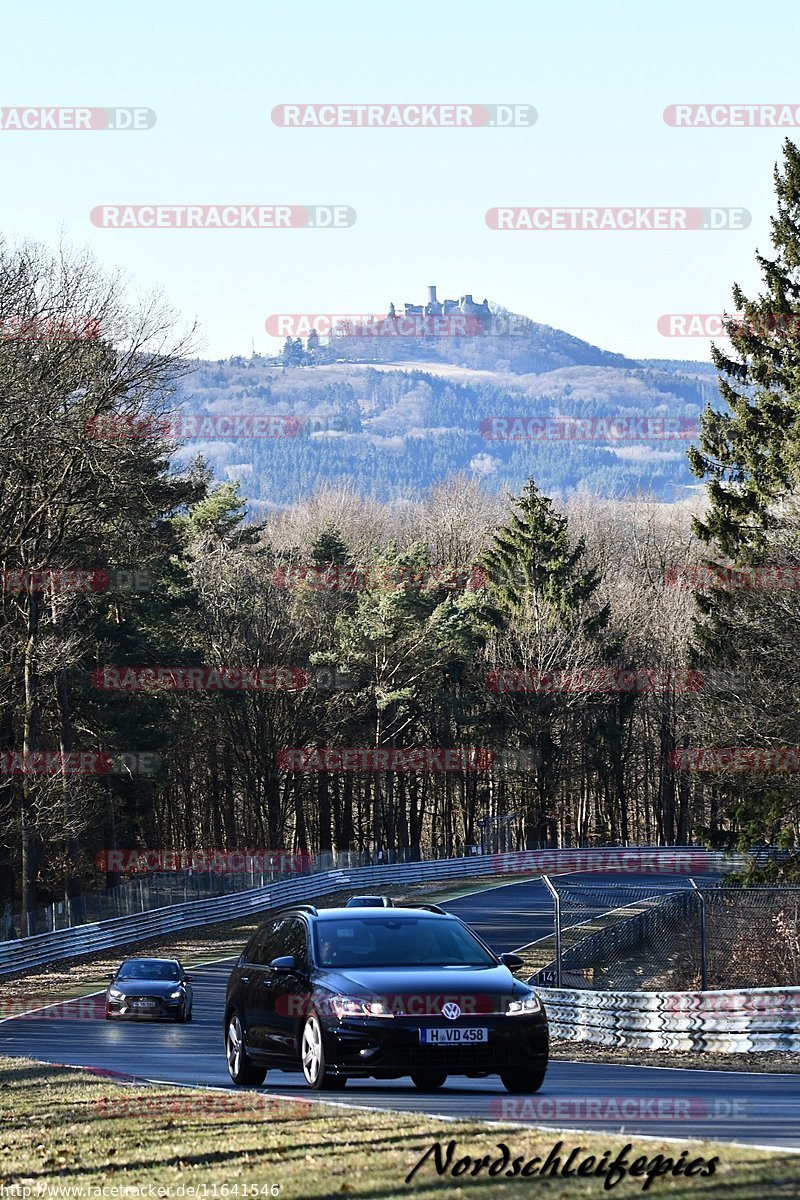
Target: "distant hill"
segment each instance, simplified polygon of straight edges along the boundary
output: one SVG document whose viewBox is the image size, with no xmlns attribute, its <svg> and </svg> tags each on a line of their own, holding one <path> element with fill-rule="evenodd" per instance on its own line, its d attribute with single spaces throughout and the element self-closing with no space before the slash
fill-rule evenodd
<svg viewBox="0 0 800 1200">
<path fill-rule="evenodd" d="M 563 367 L 576 366 L 632 367 L 638 365 L 623 355 L 606 351 L 558 329 L 532 321 L 494 305 L 491 322 L 484 333 L 477 336 L 383 337 L 335 337 L 328 346 L 331 358 L 343 357 L 349 361 L 382 363 L 392 361 L 423 360 L 432 364 L 450 363 L 474 369 L 498 370 L 515 374 L 542 373 Z M 496 332 L 512 328 L 513 333 Z"/>
<path fill-rule="evenodd" d="M 716 379 L 717 371 L 713 363 L 688 360 L 651 359 L 642 361 L 641 365 L 668 372 L 703 376 Z"/>
<path fill-rule="evenodd" d="M 284 438 L 191 438 L 179 452 L 182 458 L 202 452 L 221 478 L 239 478 L 253 509 L 290 503 L 311 493 L 321 485 L 352 481 L 360 491 L 386 501 L 411 498 L 458 470 L 478 477 L 490 490 L 518 489 L 531 473 L 544 491 L 556 496 L 582 487 L 603 495 L 627 495 L 641 490 L 671 501 L 693 480 L 684 457 L 690 436 L 669 440 L 527 440 L 506 442 L 486 437 L 487 423 L 494 417 L 551 418 L 550 433 L 572 419 L 669 419 L 686 428 L 695 427 L 705 403 L 718 404 L 716 377 L 712 364 L 658 360 L 639 362 L 601 349 L 557 329 L 515 317 L 514 335 L 416 338 L 339 337 L 317 347 L 298 340 L 288 346 L 284 357 L 201 362 L 182 385 L 179 402 L 186 412 L 207 414 L 282 413 L 298 419 Z"/>
</svg>

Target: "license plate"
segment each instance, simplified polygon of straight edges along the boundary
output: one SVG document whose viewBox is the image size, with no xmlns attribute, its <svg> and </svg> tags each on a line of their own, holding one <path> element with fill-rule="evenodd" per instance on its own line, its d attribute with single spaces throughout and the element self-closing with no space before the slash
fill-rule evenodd
<svg viewBox="0 0 800 1200">
<path fill-rule="evenodd" d="M 131 1006 L 134 1008 L 153 1008 L 157 1006 L 157 1001 L 153 1000 L 145 1000 L 141 1001 L 133 1001 Z"/>
<path fill-rule="evenodd" d="M 441 1028 L 440 1027 L 420 1029 L 420 1042 L 427 1044 L 442 1045 L 471 1044 L 488 1042 L 488 1029 L 484 1027 Z"/>
</svg>

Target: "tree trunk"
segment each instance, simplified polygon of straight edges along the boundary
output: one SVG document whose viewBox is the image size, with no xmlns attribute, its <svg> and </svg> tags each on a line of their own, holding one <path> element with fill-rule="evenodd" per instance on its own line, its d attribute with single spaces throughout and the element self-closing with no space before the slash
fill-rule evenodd
<svg viewBox="0 0 800 1200">
<path fill-rule="evenodd" d="M 22 924 L 23 937 L 32 934 L 34 930 L 36 896 L 37 852 L 37 840 L 34 819 L 35 778 L 28 773 L 27 766 L 31 754 L 37 749 L 39 730 L 39 682 L 35 659 L 37 650 L 39 615 L 39 595 L 31 588 L 27 593 L 27 632 L 24 654 L 24 690 L 23 761 L 24 773 L 22 777 L 20 815 L 21 837 L 21 856 L 20 869 Z"/>
</svg>

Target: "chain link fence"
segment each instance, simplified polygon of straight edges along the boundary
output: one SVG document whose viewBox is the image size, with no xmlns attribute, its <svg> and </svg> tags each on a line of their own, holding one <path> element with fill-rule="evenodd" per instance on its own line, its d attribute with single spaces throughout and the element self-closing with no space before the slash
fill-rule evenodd
<svg viewBox="0 0 800 1200">
<path fill-rule="evenodd" d="M 701 890 L 705 930 L 707 988 L 769 986 L 797 986 L 800 982 L 800 887 L 721 887 Z"/>
<path fill-rule="evenodd" d="M 188 870 L 146 870 L 124 879 L 116 886 L 97 890 L 88 890 L 72 898 L 60 898 L 25 912 L 12 909 L 10 905 L 0 912 L 0 941 L 44 933 L 117 917 L 130 916 L 172 905 L 226 895 L 263 886 L 289 877 L 333 870 L 397 864 L 443 858 L 443 854 L 434 848 L 424 851 L 333 851 L 314 856 L 284 851 L 264 852 L 250 855 L 246 852 L 220 853 L 220 865 Z M 228 859 L 238 856 L 245 869 L 231 870 Z"/>
<path fill-rule="evenodd" d="M 553 901 L 554 933 L 524 948 L 523 956 L 539 985 L 611 991 L 675 991 L 800 986 L 800 887 L 747 887 L 687 881 L 640 884 L 626 884 L 611 880 L 564 883 L 555 877 L 547 880 Z"/>
<path fill-rule="evenodd" d="M 0 914 L 0 941 L 49 932 L 98 921 L 127 916 L 172 905 L 224 895 L 265 884 L 298 872 L 269 870 L 256 873 L 215 873 L 211 871 L 153 872 L 124 880 L 117 886 L 43 904 L 24 913 L 8 909 Z"/>
</svg>

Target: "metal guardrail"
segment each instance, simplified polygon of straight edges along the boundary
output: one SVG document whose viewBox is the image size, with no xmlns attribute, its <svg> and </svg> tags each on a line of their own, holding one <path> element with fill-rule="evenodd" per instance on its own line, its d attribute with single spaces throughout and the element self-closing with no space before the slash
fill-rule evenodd
<svg viewBox="0 0 800 1200">
<path fill-rule="evenodd" d="M 499 884 L 508 874 L 605 870 L 610 873 L 640 873 L 698 875 L 736 870 L 741 864 L 740 856 L 689 848 L 606 847 L 531 851 L 338 870 L 303 876 L 230 895 L 181 904 L 0 943 L 0 976 L 100 951 L 173 932 L 211 924 L 319 898 L 345 888 L 352 891 L 383 889 L 395 884 L 414 884 L 497 875 Z"/>
<path fill-rule="evenodd" d="M 149 911 L 130 917 L 122 917 L 0 943 L 0 977 L 50 963 L 69 959 L 183 930 L 217 923 L 320 896 L 339 889 L 343 884 L 321 876 L 315 878 L 311 888 L 307 877 L 296 878 L 279 885 L 250 890 L 237 894 L 176 905 Z"/>
<path fill-rule="evenodd" d="M 96 870 L 108 872 L 111 867 L 122 880 L 111 887 L 85 890 L 75 897 L 56 897 L 25 912 L 13 909 L 7 900 L 0 911 L 0 941 L 50 932 L 81 924 L 88 924 L 203 899 L 207 899 L 258 888 L 299 875 L 393 863 L 420 861 L 422 856 L 407 849 L 377 857 L 366 851 L 331 851 L 314 855 L 284 851 L 160 850 L 122 850 L 100 851 L 95 858 Z"/>
<path fill-rule="evenodd" d="M 800 987 L 701 992 L 599 992 L 580 989 L 538 988 L 548 1014 L 551 1036 L 571 1041 L 626 1048 L 655 1050 L 739 1052 L 770 1051 L 800 1051 Z"/>
</svg>

